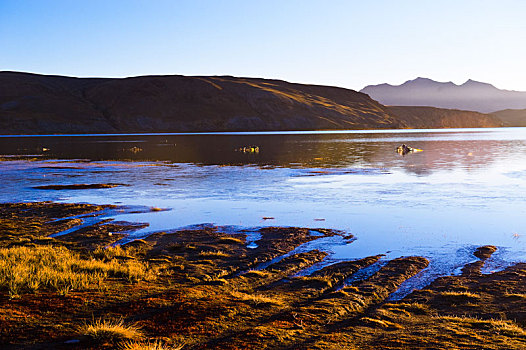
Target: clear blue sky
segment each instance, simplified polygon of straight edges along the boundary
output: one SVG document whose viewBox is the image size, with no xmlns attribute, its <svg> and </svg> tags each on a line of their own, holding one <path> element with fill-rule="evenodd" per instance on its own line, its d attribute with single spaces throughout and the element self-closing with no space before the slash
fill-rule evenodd
<svg viewBox="0 0 526 350">
<path fill-rule="evenodd" d="M 152 74 L 226 75 L 275 78 L 298 82 L 332 85 L 361 90 L 365 85 L 385 82 L 396 84 L 421 76 L 443 81 L 462 83 L 469 78 L 494 84 L 500 88 L 526 91 L 526 0 L 480 0 L 353 1 L 349 0 L 170 0 L 0 0 L 0 70 L 12 70 L 61 75 L 119 77 Z"/>
</svg>

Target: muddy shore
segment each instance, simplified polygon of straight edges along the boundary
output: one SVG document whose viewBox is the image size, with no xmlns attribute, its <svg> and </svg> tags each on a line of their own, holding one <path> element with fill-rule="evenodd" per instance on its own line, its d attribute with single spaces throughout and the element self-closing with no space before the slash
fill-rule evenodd
<svg viewBox="0 0 526 350">
<path fill-rule="evenodd" d="M 482 275 L 481 268 L 496 248 L 492 246 L 480 247 L 473 251 L 474 262 L 465 266 L 460 275 L 440 277 L 423 289 L 414 291 L 398 302 L 387 299 L 401 284 L 427 267 L 428 262 L 424 257 L 410 256 L 386 261 L 379 255 L 326 266 L 306 276 L 295 276 L 301 271 L 323 260 L 328 253 L 317 250 L 289 254 L 298 246 L 321 237 L 340 236 L 351 243 L 352 237 L 341 232 L 324 229 L 316 230 L 293 227 L 271 227 L 259 229 L 257 247 L 247 247 L 247 235 L 226 233 L 215 227 L 155 233 L 145 239 L 112 248 L 136 223 L 101 221 L 64 235 L 57 234 L 81 225 L 85 217 L 95 217 L 112 206 L 41 202 L 0 204 L 0 346 L 6 349 L 86 349 L 145 348 L 149 344 L 156 344 L 161 349 L 400 349 L 416 348 L 437 349 L 525 349 L 526 342 L 526 264 L 520 263 L 496 273 Z M 67 256 L 76 263 L 57 265 L 58 275 L 71 275 L 71 279 L 35 278 L 44 269 L 42 252 L 52 257 Z M 87 326 L 105 323 L 129 327 L 130 332 L 119 333 L 115 327 L 98 333 L 89 330 Z M 19 277 L 25 273 L 32 278 Z"/>
</svg>

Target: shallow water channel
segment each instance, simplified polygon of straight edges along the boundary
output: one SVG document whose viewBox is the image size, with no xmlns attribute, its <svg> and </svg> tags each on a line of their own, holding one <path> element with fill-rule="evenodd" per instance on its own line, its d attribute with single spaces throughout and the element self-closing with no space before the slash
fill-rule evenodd
<svg viewBox="0 0 526 350">
<path fill-rule="evenodd" d="M 405 130 L 329 132 L 179 134 L 37 136 L 0 136 L 0 149 L 4 159 L 0 164 L 0 202 L 35 201 L 83 202 L 126 206 L 128 210 L 105 213 L 116 220 L 149 223 L 148 227 L 132 232 L 130 238 L 143 237 L 151 232 L 171 230 L 197 224 L 223 225 L 225 230 L 254 232 L 258 226 L 293 226 L 337 229 L 353 234 L 356 239 L 351 242 L 335 239 L 315 241 L 297 249 L 306 250 L 318 247 L 331 253 L 325 263 L 385 253 L 384 260 L 409 255 L 425 256 L 431 260 L 430 267 L 402 287 L 399 294 L 423 285 L 439 275 L 458 273 L 465 264 L 477 259 L 472 254 L 475 247 L 487 244 L 497 245 L 500 250 L 486 263 L 485 272 L 501 269 L 511 263 L 526 260 L 526 128 L 502 128 L 496 129 Z M 122 185 L 112 188 L 73 190 L 34 189 L 36 185 L 117 183 Z M 424 151 L 401 156 L 394 151 L 402 143 Z M 162 211 L 146 211 L 143 206 L 167 209 Z M 257 244 L 257 234 L 252 234 L 250 244 Z"/>
</svg>

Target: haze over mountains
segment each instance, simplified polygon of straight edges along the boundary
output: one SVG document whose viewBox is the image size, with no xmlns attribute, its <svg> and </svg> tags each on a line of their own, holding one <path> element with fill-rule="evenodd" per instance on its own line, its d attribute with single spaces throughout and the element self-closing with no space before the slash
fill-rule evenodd
<svg viewBox="0 0 526 350">
<path fill-rule="evenodd" d="M 386 107 L 362 93 L 347 89 L 327 86 L 296 84 L 278 80 L 224 76 L 145 76 L 120 79 L 106 78 L 80 78 L 53 76 L 16 72 L 0 72 L 0 134 L 106 133 L 149 132 L 261 131 L 284 130 L 423 128 L 470 127 L 491 127 L 502 126 L 502 122 L 494 116 L 475 112 L 429 108 L 401 107 Z"/>
<path fill-rule="evenodd" d="M 526 108 L 526 92 L 503 90 L 497 88 L 490 84 L 469 80 L 463 84 L 457 85 L 451 82 L 439 82 L 424 78 L 417 78 L 396 86 L 388 84 L 370 85 L 359 91 L 367 94 L 384 105 L 403 106 L 428 106 L 441 108 L 477 111 L 483 113 L 490 113 L 506 109 L 522 109 Z"/>
</svg>

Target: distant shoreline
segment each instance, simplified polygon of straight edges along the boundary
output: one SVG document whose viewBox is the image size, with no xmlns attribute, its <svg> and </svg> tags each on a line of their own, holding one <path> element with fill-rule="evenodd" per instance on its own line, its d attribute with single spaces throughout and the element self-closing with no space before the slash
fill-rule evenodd
<svg viewBox="0 0 526 350">
<path fill-rule="evenodd" d="M 519 127 L 501 126 L 503 127 L 451 128 L 434 128 L 388 129 L 332 130 L 301 130 L 279 131 L 253 131 L 201 132 L 186 132 L 132 133 L 87 133 L 83 134 L 79 133 L 71 134 L 0 134 L 0 138 L 25 137 L 105 137 L 136 136 L 176 136 L 199 135 L 279 135 L 284 135 L 323 134 L 366 134 L 389 133 L 409 133 L 430 132 L 434 133 L 457 132 L 463 132 L 476 131 L 481 129 L 488 130 L 496 130 L 509 129 L 526 128 L 526 127 Z"/>
</svg>

